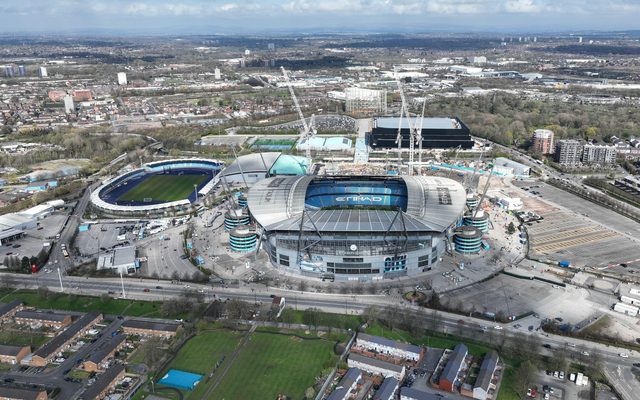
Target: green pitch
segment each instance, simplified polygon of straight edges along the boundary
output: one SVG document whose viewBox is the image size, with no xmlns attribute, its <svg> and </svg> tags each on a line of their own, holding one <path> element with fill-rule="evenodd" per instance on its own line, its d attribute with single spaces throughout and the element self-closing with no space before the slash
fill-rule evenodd
<svg viewBox="0 0 640 400">
<path fill-rule="evenodd" d="M 194 185 L 199 185 L 207 179 L 208 175 L 154 175 L 147 178 L 136 186 L 126 192 L 118 198 L 118 201 L 137 201 L 142 202 L 146 199 L 151 199 L 154 201 L 175 201 L 185 199 L 194 191 Z"/>
</svg>

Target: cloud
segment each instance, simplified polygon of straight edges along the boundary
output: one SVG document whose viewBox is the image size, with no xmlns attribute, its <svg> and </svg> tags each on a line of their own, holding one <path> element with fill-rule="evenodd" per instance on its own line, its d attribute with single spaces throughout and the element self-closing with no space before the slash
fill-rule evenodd
<svg viewBox="0 0 640 400">
<path fill-rule="evenodd" d="M 538 13 L 544 9 L 543 5 L 533 0 L 513 0 L 505 2 L 504 8 L 507 12 L 514 13 Z"/>
</svg>

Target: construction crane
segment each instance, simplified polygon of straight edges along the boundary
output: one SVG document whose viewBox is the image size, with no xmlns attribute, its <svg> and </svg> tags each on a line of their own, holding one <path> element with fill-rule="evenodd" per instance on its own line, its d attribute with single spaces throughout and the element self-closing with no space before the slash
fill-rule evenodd
<svg viewBox="0 0 640 400">
<path fill-rule="evenodd" d="M 477 205 L 474 209 L 472 213 L 472 215 L 474 218 L 478 210 L 481 206 L 486 196 L 492 176 L 493 176 L 493 166 L 489 171 L 489 175 L 486 183 L 481 197 Z"/>
<path fill-rule="evenodd" d="M 302 111 L 292 85 L 286 69 L 282 65 L 281 69 L 284 77 L 296 110 L 303 126 L 300 136 L 300 143 L 306 142 L 305 155 L 307 159 L 311 160 L 311 150 L 309 141 L 310 137 L 315 134 L 315 130 L 307 122 Z M 316 116 L 312 115 L 311 120 L 313 122 Z"/>
<path fill-rule="evenodd" d="M 415 125 L 410 116 L 406 99 L 402 85 L 402 83 L 399 77 L 396 66 L 394 66 L 394 73 L 400 94 L 402 103 L 401 108 L 401 113 L 400 124 L 398 134 L 400 140 L 396 139 L 398 140 L 400 150 L 401 144 L 401 136 L 402 118 L 403 112 L 407 119 L 410 133 L 409 138 L 409 175 L 413 175 L 413 168 L 416 136 L 417 134 Z"/>
<path fill-rule="evenodd" d="M 422 175 L 422 130 L 426 105 L 426 96 L 423 101 L 423 105 L 422 110 L 419 126 L 416 132 L 416 140 L 418 141 L 419 147 L 418 159 L 419 169 L 419 175 Z"/>
</svg>

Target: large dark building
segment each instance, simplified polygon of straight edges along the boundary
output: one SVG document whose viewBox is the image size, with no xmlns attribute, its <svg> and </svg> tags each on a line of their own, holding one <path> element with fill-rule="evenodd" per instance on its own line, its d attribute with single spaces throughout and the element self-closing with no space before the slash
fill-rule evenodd
<svg viewBox="0 0 640 400">
<path fill-rule="evenodd" d="M 423 149 L 441 148 L 456 148 L 459 146 L 463 149 L 468 149 L 472 148 L 474 143 L 471 137 L 469 128 L 457 118 L 444 118 L 424 118 L 422 122 L 422 145 Z M 399 118 L 392 117 L 386 118 L 378 118 L 374 120 L 373 128 L 369 138 L 369 145 L 374 149 L 397 148 L 396 139 L 400 122 Z M 401 130 L 402 136 L 402 148 L 409 148 L 409 142 L 410 132 L 408 120 L 403 117 Z M 416 126 L 420 126 L 420 118 L 416 118 L 415 121 Z"/>
</svg>

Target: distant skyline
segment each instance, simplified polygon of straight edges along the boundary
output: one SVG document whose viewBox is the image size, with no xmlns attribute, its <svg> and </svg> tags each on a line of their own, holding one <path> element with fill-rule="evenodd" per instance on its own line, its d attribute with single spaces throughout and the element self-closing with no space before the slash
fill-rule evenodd
<svg viewBox="0 0 640 400">
<path fill-rule="evenodd" d="M 68 34 L 83 32 L 122 34 L 220 34 L 310 32 L 470 32 L 558 32 L 594 30 L 605 31 L 638 29 L 638 17 L 640 13 L 640 0 L 352 0 L 174 0 L 4 0 L 0 6 L 0 34 L 45 33 Z"/>
</svg>

